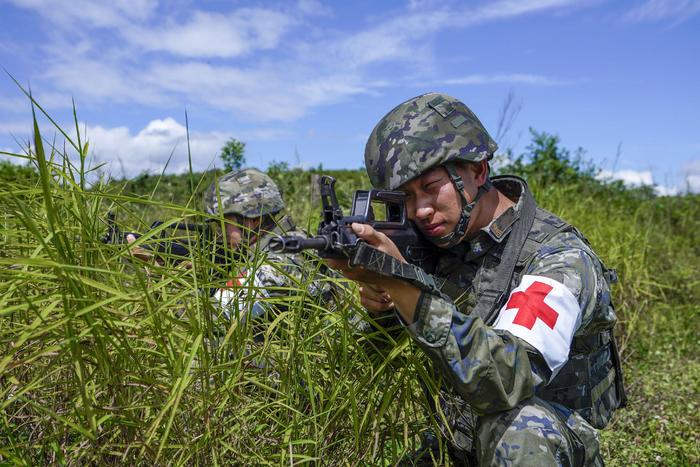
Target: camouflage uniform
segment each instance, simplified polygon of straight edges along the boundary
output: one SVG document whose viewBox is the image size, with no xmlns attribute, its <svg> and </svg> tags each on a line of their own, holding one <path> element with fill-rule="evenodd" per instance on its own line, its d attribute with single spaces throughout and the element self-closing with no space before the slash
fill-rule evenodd
<svg viewBox="0 0 700 467">
<path fill-rule="evenodd" d="M 494 186 L 515 203 L 468 241 L 457 242 L 452 235 L 440 240 L 441 256 L 432 277 L 438 287 L 423 287 L 412 323 L 403 323 L 408 332 L 431 359 L 437 378 L 442 381 L 438 402 L 443 416 L 437 417 L 455 464 L 506 465 L 602 465 L 595 427 L 603 427 L 624 398 L 618 355 L 611 332 L 616 320 L 610 297 L 610 274 L 577 230 L 545 210 L 536 207 L 524 181 L 515 177 L 494 177 Z M 376 126 L 367 144 L 366 163 L 373 186 L 392 190 L 433 166 L 459 161 L 480 161 L 491 157 L 496 146 L 471 111 L 453 97 L 430 93 L 410 100 L 394 109 Z M 468 222 L 471 207 L 462 194 L 463 217 Z M 562 297 L 556 310 L 548 305 L 557 293 Z M 453 182 L 458 188 L 462 182 L 448 169 Z M 512 263 L 512 269 L 504 274 L 502 263 Z"/>
<path fill-rule="evenodd" d="M 318 280 L 309 281 L 308 276 L 318 274 L 318 267 L 310 266 L 302 254 L 280 253 L 272 252 L 269 247 L 270 240 L 280 235 L 305 235 L 297 229 L 291 217 L 285 216 L 274 220 L 274 226 L 267 231 L 262 231 L 257 239 L 251 242 L 246 237 L 240 247 L 243 253 L 236 277 L 228 281 L 225 287 L 216 290 L 212 297 L 216 307 L 229 319 L 235 318 L 244 321 L 248 312 L 253 319 L 260 318 L 269 311 L 268 298 L 287 297 L 297 289 L 304 286 L 311 297 L 321 300 L 328 300 L 333 296 L 333 290 L 329 282 Z M 271 178 L 257 169 L 250 168 L 231 172 L 219 178 L 206 192 L 204 202 L 208 214 L 233 214 L 247 218 L 257 218 L 276 215 L 285 208 L 279 189 Z"/>
</svg>

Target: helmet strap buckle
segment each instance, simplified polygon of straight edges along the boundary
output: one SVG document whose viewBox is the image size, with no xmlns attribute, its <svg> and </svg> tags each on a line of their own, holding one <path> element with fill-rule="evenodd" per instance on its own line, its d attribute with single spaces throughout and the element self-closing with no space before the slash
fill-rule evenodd
<svg viewBox="0 0 700 467">
<path fill-rule="evenodd" d="M 437 243 L 444 248 L 450 248 L 458 243 L 462 238 L 466 232 L 471 216 L 471 212 L 482 196 L 492 188 L 491 180 L 487 178 L 483 185 L 479 187 L 476 195 L 471 203 L 468 202 L 464 193 L 464 183 L 462 178 L 457 171 L 455 161 L 450 161 L 443 164 L 451 180 L 457 191 L 461 204 L 461 212 L 459 221 L 452 232 L 440 238 Z"/>
</svg>

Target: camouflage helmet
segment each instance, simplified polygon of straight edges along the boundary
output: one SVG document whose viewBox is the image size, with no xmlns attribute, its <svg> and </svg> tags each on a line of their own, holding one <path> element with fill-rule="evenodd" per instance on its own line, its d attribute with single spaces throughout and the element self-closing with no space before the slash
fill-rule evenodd
<svg viewBox="0 0 700 467">
<path fill-rule="evenodd" d="M 376 188 L 394 190 L 403 184 L 417 177 L 430 168 L 452 161 L 464 161 L 477 162 L 491 159 L 497 146 L 477 117 L 465 104 L 453 97 L 439 93 L 429 93 L 412 98 L 397 106 L 381 119 L 372 132 L 367 142 L 365 150 L 365 165 L 372 185 Z"/>
<path fill-rule="evenodd" d="M 258 217 L 270 214 L 274 214 L 285 208 L 280 191 L 275 183 L 269 176 L 255 168 L 248 168 L 230 172 L 222 176 L 209 187 L 204 196 L 204 206 L 207 213 L 215 215 L 219 213 L 220 205 L 222 214 L 235 214 L 249 218 Z"/>
</svg>

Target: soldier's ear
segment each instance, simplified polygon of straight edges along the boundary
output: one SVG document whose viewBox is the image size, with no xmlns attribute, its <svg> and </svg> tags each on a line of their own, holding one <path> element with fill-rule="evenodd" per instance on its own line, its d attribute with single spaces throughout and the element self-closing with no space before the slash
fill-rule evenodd
<svg viewBox="0 0 700 467">
<path fill-rule="evenodd" d="M 490 168 L 487 160 L 482 160 L 482 161 L 469 164 L 474 172 L 475 179 L 477 186 L 481 186 L 488 180 Z"/>
<path fill-rule="evenodd" d="M 466 161 L 460 161 L 457 165 L 459 175 L 464 179 L 473 179 L 479 187 L 483 183 L 483 181 L 488 175 L 487 161 L 476 162 Z"/>
</svg>

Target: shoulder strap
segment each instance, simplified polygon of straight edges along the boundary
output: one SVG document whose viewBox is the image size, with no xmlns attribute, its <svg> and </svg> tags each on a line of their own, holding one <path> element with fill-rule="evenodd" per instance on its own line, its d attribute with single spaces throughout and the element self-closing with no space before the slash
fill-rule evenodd
<svg viewBox="0 0 700 467">
<path fill-rule="evenodd" d="M 565 221 L 544 209 L 538 208 L 534 224 L 532 230 L 528 236 L 520 253 L 516 269 L 520 272 L 528 268 L 543 245 L 554 236 L 565 231 L 576 231 L 573 227 Z"/>
<path fill-rule="evenodd" d="M 536 205 L 532 195 L 525 185 L 521 197 L 522 204 L 520 217 L 513 227 L 501 256 L 501 260 L 496 269 L 495 279 L 484 290 L 479 292 L 479 297 L 473 313 L 479 316 L 488 324 L 492 323 L 505 296 L 509 290 L 514 270 L 519 256 L 534 222 L 536 211 Z"/>
</svg>

